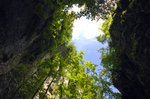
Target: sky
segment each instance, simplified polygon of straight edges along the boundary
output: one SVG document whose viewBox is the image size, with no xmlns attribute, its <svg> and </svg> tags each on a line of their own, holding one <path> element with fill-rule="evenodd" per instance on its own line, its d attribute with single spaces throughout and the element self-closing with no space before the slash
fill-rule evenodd
<svg viewBox="0 0 150 99">
<path fill-rule="evenodd" d="M 101 58 L 100 60 L 101 54 L 97 51 L 101 48 L 106 47 L 109 45 L 107 44 L 103 44 L 98 41 L 97 41 L 96 37 L 103 34 L 103 33 L 100 29 L 100 28 L 102 25 L 103 21 L 101 20 L 98 22 L 89 20 L 84 17 L 81 18 L 76 20 L 75 20 L 73 28 L 72 40 L 70 41 L 73 42 L 76 47 L 76 48 L 78 52 L 82 51 L 86 54 L 83 57 L 85 61 L 89 61 L 99 66 L 96 67 L 96 73 L 97 71 L 98 75 L 102 68 L 103 69 L 101 65 L 100 66 Z M 112 88 L 114 92 L 120 92 L 113 86 L 110 87 Z"/>
<path fill-rule="evenodd" d="M 103 45 L 99 42 L 97 41 L 96 37 L 103 34 L 103 33 L 100 29 L 104 21 L 101 19 L 98 21 L 92 20 L 94 21 L 92 21 L 88 19 L 85 18 L 87 17 L 83 17 L 76 19 L 74 22 L 73 26 L 72 41 L 75 45 L 79 53 L 79 51 L 84 51 L 86 56 L 85 57 L 84 56 L 85 60 L 89 60 L 93 59 L 88 57 L 89 56 L 94 57 L 92 56 L 96 56 L 94 55 L 99 56 L 96 54 L 100 54 L 96 52 L 98 51 L 97 50 L 105 46 L 106 45 Z M 73 11 L 77 13 L 78 12 L 80 12 L 80 9 L 84 9 L 82 7 L 80 8 L 76 6 L 78 5 L 73 5 L 73 6 L 70 10 L 70 12 Z M 91 60 L 93 61 L 94 61 L 96 60 Z"/>
<path fill-rule="evenodd" d="M 101 68 L 100 65 L 98 64 L 100 64 L 100 60 L 99 58 L 101 57 L 99 51 L 98 53 L 98 49 L 103 48 L 101 47 L 105 47 L 108 45 L 106 44 L 104 45 L 97 41 L 96 37 L 103 34 L 103 33 L 100 29 L 101 26 L 103 22 L 103 20 L 101 20 L 97 22 L 98 21 L 93 21 L 89 20 L 84 17 L 79 18 L 81 19 L 77 19 L 74 21 L 73 32 L 72 37 L 72 41 L 76 47 L 78 52 L 83 51 L 85 53 L 84 58 L 85 61 L 89 61 L 95 64 L 99 65 L 98 67 L 99 69 Z"/>
<path fill-rule="evenodd" d="M 73 28 L 72 39 L 71 43 L 72 41 L 76 47 L 78 52 L 83 51 L 85 53 L 84 58 L 85 61 L 89 61 L 97 65 L 98 65 L 97 70 L 98 73 L 98 69 L 101 69 L 100 63 L 100 59 L 99 59 L 101 56 L 99 52 L 98 53 L 98 49 L 103 48 L 101 47 L 105 47 L 108 45 L 106 44 L 104 45 L 97 41 L 96 37 L 100 35 L 103 35 L 103 33 L 100 29 L 104 21 L 101 18 L 99 21 L 86 19 L 86 17 L 82 17 L 77 19 L 74 21 Z M 76 13 L 80 11 L 80 7 L 79 9 L 78 7 L 74 5 L 72 9 L 69 11 L 73 11 L 76 12 Z"/>
<path fill-rule="evenodd" d="M 101 54 L 97 51 L 101 48 L 106 47 L 109 45 L 107 44 L 103 44 L 98 41 L 97 41 L 96 37 L 100 35 L 103 35 L 103 32 L 99 29 L 101 28 L 104 21 L 105 20 L 100 19 L 99 21 L 94 20 L 92 21 L 88 19 L 85 18 L 87 17 L 81 17 L 80 19 L 76 19 L 74 22 L 73 27 L 72 39 L 71 42 L 73 42 L 76 47 L 76 48 L 78 52 L 83 51 L 85 53 L 84 57 L 83 57 L 85 61 L 89 61 L 97 65 L 98 65 L 96 69 L 96 71 L 99 75 L 99 73 L 102 68 L 101 64 L 100 66 L 101 58 L 100 60 Z M 76 12 L 79 12 L 80 10 L 81 9 L 75 6 L 72 7 L 74 8 L 70 9 Z M 118 90 L 112 86 L 114 92 L 118 92 Z"/>
<path fill-rule="evenodd" d="M 100 66 L 100 62 L 101 62 L 100 58 L 101 56 L 99 52 L 98 51 L 100 48 L 105 47 L 108 45 L 106 44 L 104 45 L 97 41 L 96 37 L 100 35 L 103 35 L 103 33 L 100 29 L 104 21 L 105 20 L 100 19 L 99 21 L 93 20 L 93 21 L 89 19 L 86 19 L 86 17 L 82 17 L 80 18 L 79 18 L 74 21 L 73 28 L 72 38 L 71 42 L 73 42 L 76 47 L 76 48 L 78 52 L 82 51 L 86 54 L 83 57 L 85 61 L 89 61 L 97 65 L 98 65 L 96 69 L 96 71 L 99 75 L 100 70 L 98 69 L 102 69 L 102 66 Z M 71 11 L 69 12 L 73 11 L 77 13 L 78 12 L 80 12 L 80 9 L 84 9 L 82 8 L 77 7 L 77 5 L 73 5 L 73 8 L 69 10 Z"/>
</svg>

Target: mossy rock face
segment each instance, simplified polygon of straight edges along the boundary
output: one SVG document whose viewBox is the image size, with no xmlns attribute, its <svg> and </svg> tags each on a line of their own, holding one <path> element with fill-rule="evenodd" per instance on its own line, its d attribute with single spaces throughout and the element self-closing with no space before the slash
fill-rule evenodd
<svg viewBox="0 0 150 99">
<path fill-rule="evenodd" d="M 120 4 L 125 7 L 121 8 L 117 8 L 115 16 L 113 20 L 113 22 L 110 28 L 110 34 L 112 38 L 113 47 L 115 47 L 117 51 L 120 55 L 121 65 L 120 63 L 121 70 L 119 70 L 113 73 L 115 77 L 114 76 L 115 79 L 113 81 L 115 86 L 119 89 L 123 96 L 121 97 L 124 99 L 134 99 L 132 98 L 140 99 L 147 98 L 149 97 L 150 89 L 148 82 L 150 82 L 150 77 L 149 79 L 150 71 L 149 63 L 150 57 L 150 27 L 150 19 L 149 21 L 150 14 L 149 9 L 150 11 L 150 3 L 149 1 L 129 0 L 120 0 Z"/>
<path fill-rule="evenodd" d="M 0 13 L 1 11 L 0 18 L 0 98 L 5 99 L 11 98 L 17 91 L 22 82 L 27 75 L 28 77 L 29 71 L 32 72 L 32 69 L 36 69 L 37 68 L 32 65 L 37 63 L 38 58 L 42 58 L 48 51 L 49 50 L 43 47 L 42 46 L 42 42 L 44 39 L 42 33 L 43 29 L 46 28 L 48 18 L 46 17 L 52 15 L 52 11 L 49 10 L 44 13 L 48 13 L 43 18 L 39 15 L 36 12 L 36 5 L 43 2 L 41 0 L 37 1 L 29 0 L 24 0 L 20 1 L 16 0 L 11 1 L 9 0 L 1 0 L 0 3 Z"/>
<path fill-rule="evenodd" d="M 0 18 L 0 60 L 0 98 L 5 99 L 12 98 L 19 99 L 23 97 L 30 99 L 34 92 L 44 79 L 45 76 L 47 75 L 48 69 L 44 70 L 44 68 L 36 72 L 39 68 L 39 62 L 47 58 L 52 58 L 56 54 L 60 53 L 65 54 L 62 52 L 66 49 L 63 49 L 66 44 L 71 38 L 71 34 L 72 30 L 71 29 L 73 25 L 71 22 L 75 19 L 75 13 L 69 14 L 61 9 L 66 5 L 62 4 L 61 6 L 57 4 L 56 0 L 24 0 L 20 1 L 14 0 L 12 1 L 8 0 L 0 1 L 0 13 L 1 11 Z M 34 73 L 40 77 L 32 77 Z M 59 32 L 57 33 L 55 32 L 58 28 Z M 41 76 L 40 73 L 44 73 Z"/>
</svg>

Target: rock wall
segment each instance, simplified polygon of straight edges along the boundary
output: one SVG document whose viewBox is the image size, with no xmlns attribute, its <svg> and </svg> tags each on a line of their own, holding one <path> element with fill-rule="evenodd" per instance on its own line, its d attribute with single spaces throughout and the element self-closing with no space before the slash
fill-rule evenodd
<svg viewBox="0 0 150 99">
<path fill-rule="evenodd" d="M 149 64 L 150 56 L 150 6 L 150 1 L 148 0 L 143 1 L 139 0 L 120 0 L 119 4 L 118 2 L 118 7 L 114 15 L 112 26 L 110 28 L 110 33 L 112 38 L 113 46 L 116 50 L 119 55 L 120 61 L 120 67 L 118 67 L 122 69 L 114 70 L 113 73 L 113 82 L 115 86 L 119 89 L 122 94 L 122 99 L 148 99 L 150 96 L 150 83 L 149 85 L 150 79 L 150 62 Z"/>
<path fill-rule="evenodd" d="M 15 67 L 21 64 L 27 65 L 29 67 L 20 66 L 25 69 L 27 68 L 31 70 L 31 71 L 35 71 L 34 70 L 31 65 L 33 64 L 35 59 L 41 55 L 41 53 L 46 53 L 46 50 L 42 49 L 41 45 L 42 37 L 42 31 L 47 23 L 47 20 L 51 17 L 43 19 L 36 12 L 37 8 L 36 7 L 39 2 L 42 2 L 42 0 L 19 0 L 21 1 L 15 0 L 1 0 L 0 3 L 0 98 L 5 99 L 11 98 L 15 94 L 19 87 L 19 82 L 21 82 L 24 78 L 26 74 L 21 72 L 17 71 L 14 70 Z M 48 16 L 50 16 L 52 12 L 48 11 Z"/>
<path fill-rule="evenodd" d="M 6 73 L 12 69 L 13 67 L 14 66 L 22 61 L 26 61 L 29 59 L 25 59 L 25 54 L 26 55 L 29 54 L 33 54 L 32 53 L 30 49 L 34 50 L 38 48 L 37 44 L 33 46 L 33 43 L 38 39 L 40 35 L 40 31 L 42 27 L 41 20 L 35 15 L 33 6 L 34 4 L 35 3 L 30 0 L 16 1 L 5 0 L 0 2 L 0 8 L 1 12 L 0 17 L 0 56 L 0 74 L 2 74 Z M 24 60 L 21 59 L 23 59 L 24 57 Z"/>
</svg>

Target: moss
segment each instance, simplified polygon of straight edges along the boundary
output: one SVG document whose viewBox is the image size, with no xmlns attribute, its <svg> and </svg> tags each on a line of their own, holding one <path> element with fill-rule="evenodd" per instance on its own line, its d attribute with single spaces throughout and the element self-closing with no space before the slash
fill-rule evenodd
<svg viewBox="0 0 150 99">
<path fill-rule="evenodd" d="M 120 0 L 118 0 L 117 3 L 117 7 L 121 9 L 122 7 L 122 3 L 121 5 Z"/>
<path fill-rule="evenodd" d="M 27 67 L 23 64 L 18 64 L 20 65 L 16 66 L 15 70 L 19 72 L 24 72 L 25 74 L 28 70 Z"/>
<path fill-rule="evenodd" d="M 18 86 L 17 93 L 12 97 L 16 99 L 18 98 L 29 99 L 34 95 L 34 94 L 39 87 L 41 87 L 41 84 L 42 86 L 44 80 L 47 76 L 49 74 L 51 76 L 51 74 L 48 73 L 50 72 L 53 69 L 50 69 L 50 67 L 53 68 L 52 66 L 44 66 L 47 64 L 37 64 L 37 65 L 33 67 L 22 64 L 21 64 L 17 66 L 15 66 L 17 67 L 13 69 L 13 73 L 15 73 L 12 75 L 15 75 L 16 82 Z M 33 69 L 31 68 L 40 68 L 35 72 L 28 72 L 32 70 Z M 39 63 L 41 63 L 40 61 Z"/>
<path fill-rule="evenodd" d="M 133 42 L 131 55 L 134 60 L 135 58 L 136 50 L 137 48 L 138 40 L 134 40 Z"/>
<path fill-rule="evenodd" d="M 113 13 L 113 16 L 112 18 L 113 20 L 116 15 L 116 13 Z"/>
<path fill-rule="evenodd" d="M 123 24 L 125 21 L 126 20 L 122 18 L 120 22 L 120 24 Z"/>
<path fill-rule="evenodd" d="M 131 0 L 133 1 L 129 0 L 130 2 L 129 7 L 129 8 L 133 8 L 132 7 L 135 2 L 135 0 Z"/>
<path fill-rule="evenodd" d="M 135 56 L 137 48 L 138 40 L 136 38 L 136 33 L 133 33 L 131 37 L 132 43 L 132 49 L 131 56 L 134 60 L 135 58 Z"/>
<path fill-rule="evenodd" d="M 121 17 L 121 19 L 120 23 L 123 24 L 125 21 L 125 17 L 123 17 L 124 15 L 127 11 L 127 9 L 123 11 L 122 12 L 122 13 L 120 17 Z"/>
<path fill-rule="evenodd" d="M 127 8 L 126 10 L 122 11 L 122 15 L 123 15 L 127 12 Z"/>
<path fill-rule="evenodd" d="M 32 97 L 36 91 L 42 84 L 45 78 L 48 74 L 48 72 L 51 70 L 49 69 L 40 69 L 38 73 L 37 71 L 37 75 L 36 73 L 35 76 L 26 77 L 25 81 L 21 82 L 20 85 L 21 86 L 18 92 L 17 96 L 15 96 L 15 98 L 18 97 L 24 97 L 24 99 L 28 99 Z"/>
<path fill-rule="evenodd" d="M 112 26 L 113 21 L 112 16 L 107 16 L 107 18 L 103 24 L 101 29 L 104 33 L 104 34 L 97 37 L 97 40 L 101 42 L 102 43 L 106 42 L 106 41 L 110 42 L 110 35 L 109 31 L 111 24 Z"/>
</svg>

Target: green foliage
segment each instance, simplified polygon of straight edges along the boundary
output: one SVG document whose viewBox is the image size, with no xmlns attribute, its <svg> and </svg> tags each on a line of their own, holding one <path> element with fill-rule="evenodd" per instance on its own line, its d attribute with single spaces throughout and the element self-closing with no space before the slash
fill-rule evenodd
<svg viewBox="0 0 150 99">
<path fill-rule="evenodd" d="M 110 99 L 114 99 L 114 97 L 119 97 L 118 94 L 119 93 L 113 93 L 110 87 L 112 84 L 110 77 L 111 79 L 111 74 L 110 69 L 112 68 L 108 62 L 111 61 L 112 55 L 110 55 L 108 54 L 108 50 L 103 49 L 103 57 L 102 63 L 105 64 L 105 68 L 98 76 L 97 74 L 95 70 L 95 69 L 97 65 L 94 64 L 90 62 L 84 62 L 83 57 L 84 53 L 83 52 L 77 53 L 75 46 L 71 43 L 66 46 L 69 50 L 65 57 L 60 54 L 58 54 L 52 59 L 50 58 L 41 63 L 41 67 L 44 68 L 50 69 L 49 72 L 50 72 L 49 77 L 55 78 L 55 87 L 51 87 L 55 89 L 55 92 L 51 91 L 51 93 L 55 93 L 55 97 L 60 96 L 58 97 L 69 99 L 75 99 L 79 98 L 84 99 L 99 99 L 97 98 L 104 99 L 102 98 L 106 95 L 110 97 Z M 42 89 L 40 90 L 44 93 L 40 93 L 43 94 L 45 93 L 44 89 Z M 42 97 L 46 97 L 50 98 L 50 97 L 42 95 L 40 96 Z M 44 74 L 43 72 L 39 75 L 43 75 Z"/>
<path fill-rule="evenodd" d="M 108 42 L 112 42 L 111 41 L 109 30 L 111 25 L 113 21 L 112 17 L 110 16 L 108 16 L 108 17 L 103 24 L 101 29 L 104 33 L 104 34 L 97 37 L 97 40 L 102 43 Z"/>
<path fill-rule="evenodd" d="M 43 39 L 44 39 L 42 43 L 43 49 L 47 49 L 49 48 L 51 50 L 58 48 L 56 47 L 62 44 L 67 43 L 71 40 L 72 34 L 72 32 L 73 22 L 75 18 L 75 13 L 68 14 L 68 13 L 69 12 L 65 11 L 56 10 L 53 14 L 53 18 L 51 22 L 50 21 L 48 25 L 43 32 Z"/>
<path fill-rule="evenodd" d="M 51 50 L 51 51 L 57 48 L 57 46 L 58 46 L 65 43 L 67 44 L 71 39 L 72 35 L 72 32 L 73 22 L 76 17 L 76 14 L 72 12 L 72 13 L 69 14 L 68 12 L 68 8 L 67 10 L 64 10 L 67 4 L 70 8 L 74 3 L 78 3 L 75 0 L 68 2 L 68 0 L 62 0 L 64 1 L 58 0 L 45 0 L 43 1 L 38 3 L 35 8 L 35 13 L 43 20 L 48 21 L 45 24 L 44 28 L 42 32 L 43 40 L 42 38 L 41 44 L 42 50 L 45 51 L 47 49 Z M 83 3 L 82 4 L 83 6 Z"/>
<path fill-rule="evenodd" d="M 18 72 L 20 72 L 21 75 L 21 73 L 24 74 L 28 72 L 28 71 L 27 67 L 23 64 L 18 64 L 20 65 L 16 66 L 15 70 Z"/>
<path fill-rule="evenodd" d="M 131 8 L 135 2 L 135 0 L 128 0 L 130 1 L 129 8 Z"/>
<path fill-rule="evenodd" d="M 69 49 L 68 54 L 65 55 L 67 56 L 61 56 L 61 54 L 58 54 L 53 57 L 53 59 L 51 58 L 46 59 L 43 63 L 42 61 L 40 65 L 41 68 L 38 74 L 40 74 L 39 75 L 38 79 L 40 76 L 47 75 L 52 78 L 57 79 L 56 81 L 55 79 L 55 84 L 56 86 L 52 88 L 55 88 L 55 92 L 51 91 L 51 92 L 55 93 L 55 97 L 59 96 L 60 97 L 68 99 L 75 99 L 79 98 L 88 99 L 96 99 L 96 98 L 98 94 L 98 89 L 96 84 L 99 80 L 95 71 L 95 69 L 96 65 L 95 65 L 90 62 L 84 62 L 83 57 L 84 53 L 82 52 L 81 52 L 77 54 L 77 51 L 75 47 L 71 42 L 67 47 Z M 42 85 L 40 91 L 41 92 L 43 93 L 40 93 L 41 98 L 44 96 L 44 97 L 49 97 L 47 95 L 45 96 L 44 95 L 45 93 L 44 89 L 42 89 Z M 44 71 L 40 71 L 44 69 L 46 70 Z M 43 78 L 45 78 L 44 76 Z M 45 72 L 47 73 L 44 73 Z"/>
<path fill-rule="evenodd" d="M 136 58 L 134 57 L 136 53 L 137 46 L 138 42 L 138 39 L 136 39 L 136 33 L 132 33 L 131 39 L 132 41 L 132 49 L 131 56 L 134 60 Z"/>
<path fill-rule="evenodd" d="M 112 76 L 112 72 L 119 69 L 119 65 L 120 63 L 118 58 L 118 54 L 116 53 L 114 49 L 111 49 L 108 47 L 104 48 L 102 48 L 98 51 L 101 53 L 101 60 L 102 58 L 101 62 L 101 66 L 103 66 L 103 70 L 101 70 L 99 78 L 100 79 L 101 89 L 103 92 L 103 94 L 111 99 L 117 98 L 118 99 L 120 98 L 120 94 L 119 96 L 117 95 L 121 93 L 114 93 L 111 88 L 112 84 L 113 86 L 112 79 L 113 79 Z"/>
<path fill-rule="evenodd" d="M 103 80 L 103 76 L 105 75 L 106 71 L 111 70 L 109 69 L 104 71 L 103 75 L 98 76 L 95 70 L 95 69 L 97 65 L 94 64 L 90 62 L 84 62 L 83 57 L 84 53 L 83 52 L 77 53 L 75 46 L 71 43 L 68 42 L 70 41 L 72 36 L 72 32 L 73 22 L 77 16 L 82 17 L 80 16 L 85 16 L 88 18 L 95 18 L 99 11 L 98 7 L 99 8 L 97 0 L 61 0 L 45 0 L 41 1 L 38 1 L 38 2 L 35 8 L 35 12 L 38 17 L 42 20 L 46 22 L 43 28 L 41 42 L 41 46 L 44 51 L 47 50 L 52 54 L 50 57 L 37 63 L 36 66 L 30 66 L 30 68 L 27 68 L 27 66 L 21 65 L 14 69 L 15 70 L 20 72 L 17 74 L 22 74 L 24 76 L 22 80 L 18 84 L 18 90 L 17 88 L 18 93 L 14 95 L 14 98 L 25 98 L 27 99 L 35 97 L 38 92 L 41 99 L 45 98 L 49 98 L 47 94 L 47 91 L 54 92 L 49 90 L 53 88 L 51 88 L 44 89 L 43 86 L 47 78 L 52 78 L 52 82 L 49 83 L 50 88 L 51 87 L 51 83 L 55 83 L 56 85 L 54 95 L 66 98 L 67 99 L 75 99 L 79 98 L 84 99 L 96 99 L 100 97 L 102 99 L 104 93 L 107 92 L 108 87 L 106 86 L 111 84 L 105 80 Z M 104 42 L 105 40 L 109 41 L 110 39 L 109 32 L 109 28 L 111 24 L 112 20 L 108 18 L 108 19 L 102 29 L 105 33 L 105 34 L 102 40 L 98 40 Z M 77 15 L 73 12 L 69 14 L 68 10 L 73 4 L 77 4 L 80 6 L 86 5 L 86 9 Z M 104 65 L 112 57 L 108 55 L 108 56 L 103 57 L 107 60 L 103 60 Z M 58 50 L 57 48 L 61 48 L 62 44 L 63 46 L 63 50 L 59 50 L 61 52 L 57 52 Z M 110 67 L 106 65 L 103 67 L 109 68 L 111 68 Z M 65 83 L 65 78 L 67 82 L 69 83 Z M 109 24 L 109 27 L 105 26 Z M 110 75 L 108 73 L 106 76 Z"/>
<path fill-rule="evenodd" d="M 123 15 L 127 12 L 127 8 L 126 10 L 122 11 L 122 15 Z"/>
<path fill-rule="evenodd" d="M 120 99 L 121 96 L 120 93 L 114 93 L 111 88 L 112 84 L 113 86 L 112 79 L 113 79 L 112 74 L 113 70 L 114 71 L 122 69 L 119 67 L 120 63 L 119 58 L 119 53 L 116 52 L 115 48 L 112 47 L 112 42 L 111 37 L 109 31 L 110 28 L 113 21 L 112 17 L 110 15 L 105 21 L 102 26 L 101 30 L 105 33 L 104 34 L 97 37 L 97 40 L 102 43 L 108 43 L 109 45 L 109 46 L 105 48 L 101 48 L 99 51 L 101 54 L 101 66 L 103 66 L 103 70 L 101 70 L 99 78 L 101 80 L 99 81 L 101 88 L 101 92 L 102 90 L 103 95 L 109 97 L 109 99 L 113 99 L 115 98 Z"/>
<path fill-rule="evenodd" d="M 93 19 L 98 15 L 99 11 L 99 3 L 101 2 L 90 0 L 69 0 L 71 1 L 65 0 L 45 0 L 43 1 L 39 1 L 36 5 L 35 9 L 35 13 L 42 19 L 40 20 L 45 20 L 47 21 L 45 24 L 44 28 L 42 32 L 43 40 L 42 38 L 41 44 L 42 52 L 46 50 L 46 49 L 53 50 L 58 46 L 65 43 L 67 44 L 71 39 L 72 35 L 72 30 L 73 24 L 72 24 L 74 20 L 77 16 L 86 16 L 87 18 L 91 18 Z M 79 7 L 85 5 L 85 10 L 82 11 L 76 15 L 76 14 L 72 12 L 70 15 L 68 12 L 69 8 L 72 7 L 73 4 L 78 4 Z"/>
</svg>

